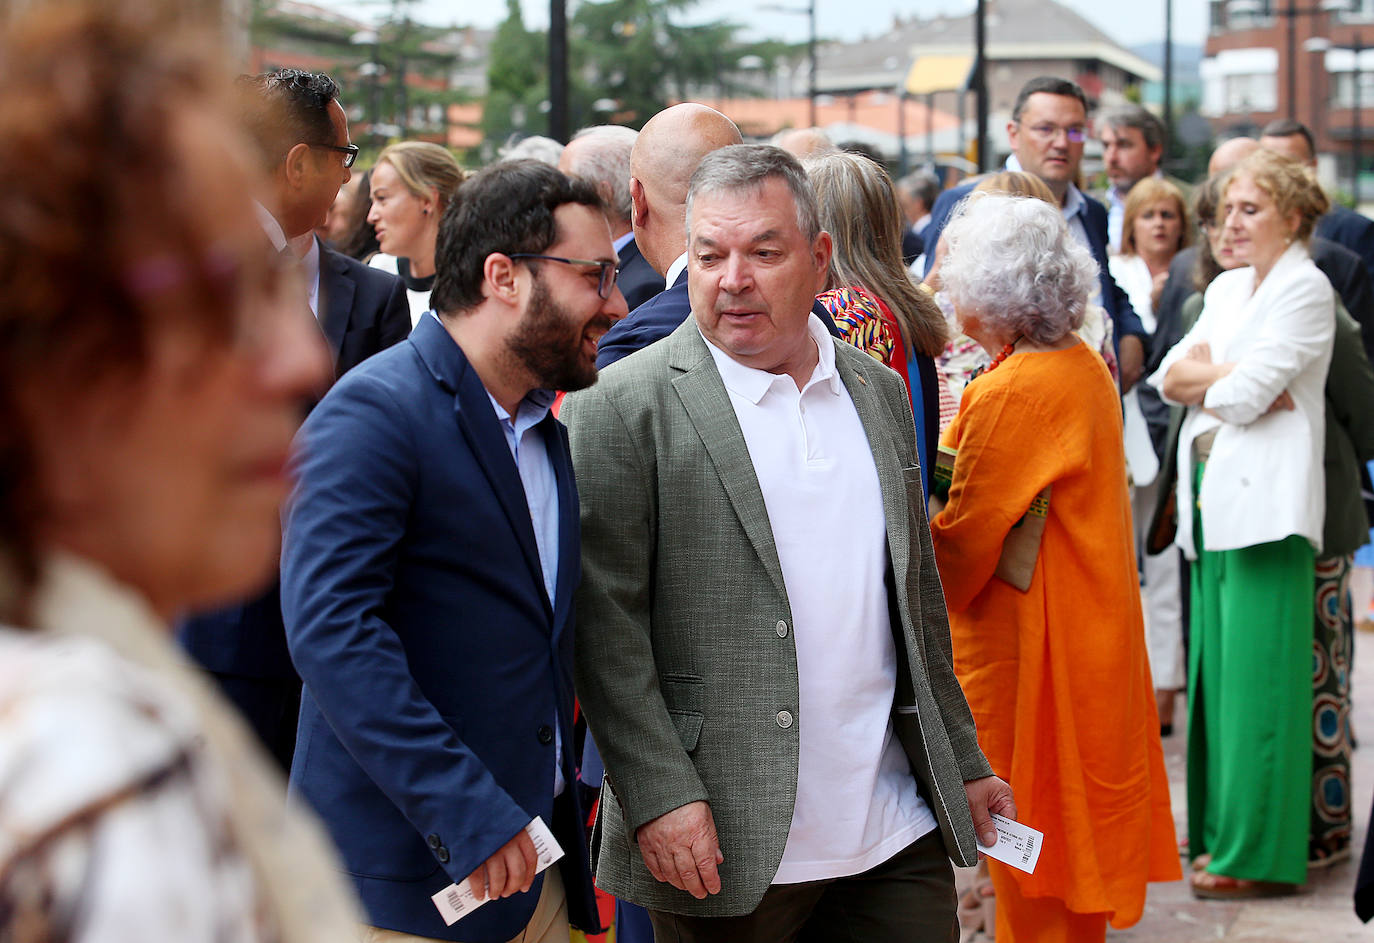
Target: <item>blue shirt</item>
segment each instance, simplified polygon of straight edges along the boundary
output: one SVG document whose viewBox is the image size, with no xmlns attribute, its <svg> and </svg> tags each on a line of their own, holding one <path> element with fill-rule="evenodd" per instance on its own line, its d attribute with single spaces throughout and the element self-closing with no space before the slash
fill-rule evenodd
<svg viewBox="0 0 1374 943">
<path fill-rule="evenodd" d="M 556 394 L 548 390 L 533 390 L 519 403 L 515 419 L 487 392 L 519 472 L 531 517 L 545 589 L 552 606 L 555 600 L 558 563 L 559 504 L 556 480 L 540 424 L 550 413 Z M 561 733 L 557 736 L 554 796 L 561 794 L 565 786 L 561 770 L 562 747 Z M 555 721 L 553 728 L 558 733 L 559 727 Z"/>
</svg>

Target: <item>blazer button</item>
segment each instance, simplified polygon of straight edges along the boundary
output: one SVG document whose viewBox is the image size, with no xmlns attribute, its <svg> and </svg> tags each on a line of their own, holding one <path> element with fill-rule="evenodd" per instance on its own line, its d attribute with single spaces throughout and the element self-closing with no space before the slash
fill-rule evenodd
<svg viewBox="0 0 1374 943">
<path fill-rule="evenodd" d="M 450 862 L 450 854 L 447 848 L 441 845 L 435 850 L 436 858 L 443 864 Z"/>
<path fill-rule="evenodd" d="M 778 712 L 776 719 L 778 726 L 783 729 L 790 728 L 793 723 L 793 716 L 788 710 L 783 710 Z"/>
<path fill-rule="evenodd" d="M 780 638 L 786 638 L 788 631 L 787 623 L 781 620 L 777 622 L 776 629 L 777 636 Z"/>
<path fill-rule="evenodd" d="M 540 744 L 545 745 L 551 744 L 554 740 L 554 733 L 551 727 L 547 725 L 541 725 L 537 733 L 537 738 Z"/>
<path fill-rule="evenodd" d="M 438 849 L 441 845 L 441 841 L 437 834 L 431 834 L 427 836 L 427 843 L 431 849 Z"/>
</svg>

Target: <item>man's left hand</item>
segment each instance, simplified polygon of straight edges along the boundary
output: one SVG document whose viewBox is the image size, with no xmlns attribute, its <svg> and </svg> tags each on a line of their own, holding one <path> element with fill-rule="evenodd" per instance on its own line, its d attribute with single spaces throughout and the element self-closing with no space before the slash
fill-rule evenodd
<svg viewBox="0 0 1374 943">
<path fill-rule="evenodd" d="M 980 844 L 986 847 L 997 843 L 996 827 L 991 817 L 993 813 L 1015 821 L 1017 814 L 1012 789 L 1006 782 L 994 775 L 964 782 L 974 827 Z"/>
<path fill-rule="evenodd" d="M 1127 335 L 1120 338 L 1119 359 L 1119 368 L 1122 393 L 1128 392 L 1140 378 L 1143 370 L 1144 362 L 1144 346 L 1140 337 L 1133 335 Z"/>
</svg>

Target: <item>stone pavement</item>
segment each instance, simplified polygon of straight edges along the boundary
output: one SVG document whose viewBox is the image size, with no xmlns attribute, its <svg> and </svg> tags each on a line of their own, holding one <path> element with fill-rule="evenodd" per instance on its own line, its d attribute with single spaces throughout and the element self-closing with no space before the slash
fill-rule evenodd
<svg viewBox="0 0 1374 943">
<path fill-rule="evenodd" d="M 1197 943 L 1220 940 L 1248 941 L 1252 943 L 1371 943 L 1374 939 L 1374 923 L 1363 925 L 1353 913 L 1352 895 L 1360 850 L 1363 846 L 1374 789 L 1374 633 L 1356 633 L 1352 717 L 1356 738 L 1364 738 L 1363 746 L 1353 754 L 1352 793 L 1355 816 L 1354 856 L 1347 861 L 1322 870 L 1308 870 L 1309 881 L 1300 896 L 1242 902 L 1201 901 L 1193 898 L 1186 881 L 1151 885 L 1143 918 L 1134 928 L 1108 932 L 1111 943 Z M 1185 764 L 1182 725 L 1177 723 L 1175 735 L 1164 741 L 1177 834 L 1186 835 Z"/>
<path fill-rule="evenodd" d="M 1355 814 L 1354 856 L 1347 861 L 1323 870 L 1309 870 L 1309 881 L 1302 893 L 1296 897 L 1240 902 L 1200 901 L 1192 896 L 1186 881 L 1150 885 L 1142 921 L 1127 930 L 1108 930 L 1108 943 L 1200 943 L 1220 940 L 1265 943 L 1374 943 L 1374 922 L 1366 926 L 1354 915 L 1352 897 L 1355 876 L 1374 794 L 1374 633 L 1359 632 L 1356 639 L 1353 678 L 1353 724 L 1357 738 L 1364 737 L 1364 745 L 1355 751 L 1352 789 Z M 1184 736 L 1178 722 L 1175 734 L 1164 742 L 1177 834 L 1186 835 Z M 1181 699 L 1175 716 L 1181 720 L 1185 715 Z M 969 880 L 967 873 L 959 874 L 961 889 Z"/>
</svg>

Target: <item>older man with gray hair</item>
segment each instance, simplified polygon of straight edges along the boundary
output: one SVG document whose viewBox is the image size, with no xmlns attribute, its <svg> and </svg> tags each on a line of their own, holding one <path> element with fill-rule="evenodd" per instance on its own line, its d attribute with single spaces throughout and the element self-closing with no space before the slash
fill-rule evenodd
<svg viewBox="0 0 1374 943">
<path fill-rule="evenodd" d="M 634 129 L 618 125 L 603 125 L 581 129 L 563 150 L 557 168 L 567 175 L 582 178 L 595 186 L 601 198 L 603 211 L 613 238 L 613 245 L 620 260 L 617 282 L 630 310 L 664 290 L 665 280 L 644 257 L 637 246 L 632 223 L 633 203 L 630 190 L 631 156 L 638 134 Z"/>
<path fill-rule="evenodd" d="M 578 594 L 577 688 L 608 772 L 599 819 L 598 885 L 649 910 L 658 940 L 778 943 L 802 940 L 956 940 L 958 935 L 950 857 L 966 865 L 996 836 L 989 812 L 1015 816 L 1010 787 L 992 775 L 952 668 L 947 618 L 930 542 L 909 401 L 898 376 L 829 334 L 810 309 L 828 271 L 832 239 L 820 229 L 811 185 L 797 160 L 776 146 L 737 144 L 702 158 L 687 196 L 689 319 L 664 340 L 606 369 L 596 389 L 570 396 L 564 403 L 582 504 L 584 579 Z"/>
</svg>

